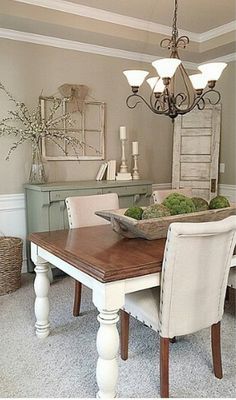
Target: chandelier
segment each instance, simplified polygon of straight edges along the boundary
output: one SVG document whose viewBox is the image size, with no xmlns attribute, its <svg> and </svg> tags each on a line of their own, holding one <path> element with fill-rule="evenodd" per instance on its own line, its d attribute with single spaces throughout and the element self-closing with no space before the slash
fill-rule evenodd
<svg viewBox="0 0 236 400">
<path fill-rule="evenodd" d="M 150 86 L 152 91 L 149 102 L 138 93 L 141 86 L 149 72 L 142 70 L 127 70 L 123 72 L 127 79 L 131 87 L 133 93 L 127 97 L 126 102 L 127 106 L 132 109 L 136 107 L 139 103 L 144 102 L 150 110 L 156 114 L 169 116 L 172 120 L 179 115 L 183 115 L 191 111 L 196 107 L 202 111 L 207 103 L 214 105 L 218 104 L 220 100 L 220 93 L 214 89 L 216 83 L 227 64 L 222 62 L 202 64 L 198 66 L 200 73 L 188 76 L 188 75 L 179 57 L 178 48 L 185 48 L 189 42 L 189 38 L 185 36 L 178 37 L 177 20 L 177 0 L 175 0 L 175 4 L 171 38 L 166 38 L 161 41 L 160 46 L 171 51 L 169 58 L 159 59 L 151 63 L 156 70 L 158 76 L 147 78 L 147 82 Z M 176 87 L 177 83 L 182 89 L 178 92 Z"/>
</svg>

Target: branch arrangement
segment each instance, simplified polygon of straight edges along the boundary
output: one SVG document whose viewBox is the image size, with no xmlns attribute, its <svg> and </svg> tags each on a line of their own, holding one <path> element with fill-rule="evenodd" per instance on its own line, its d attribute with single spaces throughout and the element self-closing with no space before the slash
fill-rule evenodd
<svg viewBox="0 0 236 400">
<path fill-rule="evenodd" d="M 47 120 L 43 120 L 41 117 L 41 110 L 39 104 L 36 109 L 29 110 L 25 103 L 16 101 L 10 92 L 6 89 L 2 83 L 0 83 L 0 90 L 4 92 L 8 98 L 9 102 L 10 100 L 16 109 L 8 111 L 8 115 L 4 118 L 0 120 L 0 137 L 6 135 L 16 137 L 15 141 L 7 153 L 6 160 L 9 160 L 12 153 L 21 145 L 26 142 L 31 142 L 32 149 L 40 149 L 42 140 L 43 139 L 49 140 L 58 146 L 66 156 L 67 154 L 63 147 L 64 143 L 71 146 L 71 147 L 78 158 L 78 148 L 82 148 L 84 145 L 89 146 L 79 139 L 73 136 L 66 134 L 60 127 L 61 124 L 66 121 L 67 127 L 69 127 L 71 132 L 73 132 L 74 121 L 71 119 L 72 113 L 67 113 L 57 118 L 56 113 L 62 104 L 62 100 L 58 99 L 54 99 Z"/>
</svg>

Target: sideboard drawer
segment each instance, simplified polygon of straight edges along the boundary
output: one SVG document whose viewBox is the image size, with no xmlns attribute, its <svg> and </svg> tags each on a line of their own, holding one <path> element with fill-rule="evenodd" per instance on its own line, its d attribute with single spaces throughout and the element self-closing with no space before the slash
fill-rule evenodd
<svg viewBox="0 0 236 400">
<path fill-rule="evenodd" d="M 128 196 L 138 194 L 144 194 L 148 193 L 148 186 L 144 185 L 139 185 L 135 186 L 130 186 L 124 187 L 126 186 L 121 187 L 105 188 L 104 187 L 102 192 L 103 194 L 108 193 L 117 193 L 119 197 L 120 196 Z"/>
<path fill-rule="evenodd" d="M 51 191 L 49 195 L 50 201 L 50 202 L 61 201 L 65 200 L 67 197 L 82 196 L 91 195 L 102 194 L 102 189 L 83 189 L 79 190 L 74 190 L 56 191 Z"/>
</svg>

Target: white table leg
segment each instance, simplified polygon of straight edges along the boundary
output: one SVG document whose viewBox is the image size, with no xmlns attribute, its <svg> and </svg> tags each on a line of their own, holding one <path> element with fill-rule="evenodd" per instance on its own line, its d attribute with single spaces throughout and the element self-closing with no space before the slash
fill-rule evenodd
<svg viewBox="0 0 236 400">
<path fill-rule="evenodd" d="M 112 311 L 100 310 L 98 318 L 100 325 L 97 336 L 97 349 L 99 357 L 97 363 L 96 375 L 97 377 L 97 382 L 99 389 L 97 396 L 99 398 L 116 398 L 116 390 L 118 375 L 118 367 L 117 356 L 119 348 L 119 336 L 116 325 L 119 319 L 118 313 L 118 309 Z"/>
<path fill-rule="evenodd" d="M 49 322 L 48 318 L 49 314 L 49 306 L 48 293 L 50 285 L 48 274 L 49 268 L 48 263 L 40 261 L 36 263 L 36 269 L 35 267 L 36 276 L 34 284 L 35 294 L 36 294 L 35 307 L 36 325 L 35 323 L 36 331 L 36 335 L 40 338 L 44 338 L 48 336 L 50 332 L 49 327 Z"/>
</svg>

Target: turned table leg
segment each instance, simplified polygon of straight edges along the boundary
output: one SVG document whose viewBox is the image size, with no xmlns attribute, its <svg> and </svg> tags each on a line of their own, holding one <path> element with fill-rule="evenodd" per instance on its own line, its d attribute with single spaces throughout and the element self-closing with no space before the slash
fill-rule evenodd
<svg viewBox="0 0 236 400">
<path fill-rule="evenodd" d="M 48 316 L 49 316 L 49 305 L 48 294 L 50 283 L 48 274 L 49 268 L 48 263 L 44 262 L 41 262 L 36 264 L 35 270 L 36 274 L 34 285 L 35 292 L 36 296 L 35 303 L 35 307 L 36 325 L 35 323 L 36 331 L 36 335 L 40 338 L 44 338 L 48 336 L 50 332 Z"/>
<path fill-rule="evenodd" d="M 100 312 L 98 319 L 100 325 L 97 336 L 97 349 L 99 357 L 97 362 L 97 366 L 96 373 L 99 390 L 97 394 L 97 398 L 116 398 L 116 390 L 118 375 L 118 365 L 117 356 L 119 348 L 119 336 L 116 324 L 119 319 L 118 314 L 118 310 L 109 311 L 103 310 L 99 310 Z"/>
</svg>

